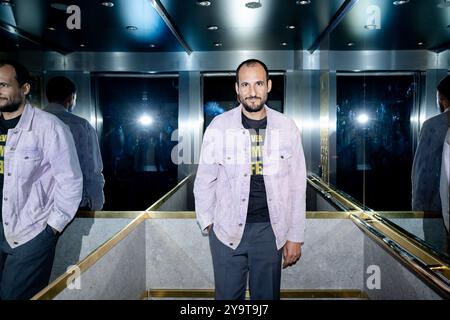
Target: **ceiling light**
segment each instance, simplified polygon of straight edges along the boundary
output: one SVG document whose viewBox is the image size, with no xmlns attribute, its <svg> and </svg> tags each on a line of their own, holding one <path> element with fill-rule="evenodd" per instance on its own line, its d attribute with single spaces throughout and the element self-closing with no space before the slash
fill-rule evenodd
<svg viewBox="0 0 450 320">
<path fill-rule="evenodd" d="M 157 46 L 154 44 L 149 44 L 150 49 L 151 48 L 155 48 Z"/>
<path fill-rule="evenodd" d="M 418 44 L 417 42 L 418 46 L 423 46 L 425 44 L 422 42 L 418 42 Z"/>
<path fill-rule="evenodd" d="M 110 7 L 114 7 L 114 3 L 110 1 L 104 1 L 100 3 L 102 4 L 101 5 L 105 7 L 112 8 Z"/>
<path fill-rule="evenodd" d="M 393 4 L 396 6 L 403 5 L 409 2 L 409 0 L 396 0 L 392 2 L 394 3 Z"/>
<path fill-rule="evenodd" d="M 55 31 L 57 29 L 53 27 L 47 27 L 47 30 L 51 31 Z"/>
<path fill-rule="evenodd" d="M 222 45 L 222 42 L 215 42 L 212 44 L 216 47 L 222 47 L 223 43 Z"/>
<path fill-rule="evenodd" d="M 197 5 L 198 5 L 206 7 L 211 5 L 211 1 L 205 1 L 197 0 Z"/>
<path fill-rule="evenodd" d="M 364 114 L 360 114 L 357 118 L 358 123 L 362 124 L 366 124 L 369 120 L 369 119 L 368 115 L 363 113 Z"/>
<path fill-rule="evenodd" d="M 51 7 L 57 10 L 58 10 L 66 12 L 68 7 L 69 7 L 69 5 L 61 3 L 51 3 L 50 6 Z"/>
<path fill-rule="evenodd" d="M 85 44 L 80 44 L 80 47 L 84 48 L 85 46 Z"/>
<path fill-rule="evenodd" d="M 153 118 L 145 114 L 143 115 L 138 119 L 139 123 L 143 126 L 148 126 L 152 124 L 153 122 Z"/>
<path fill-rule="evenodd" d="M 296 28 L 296 26 L 294 25 L 287 25 L 286 28 L 292 30 Z"/>
<path fill-rule="evenodd" d="M 281 42 L 280 45 L 282 46 L 286 46 L 289 44 L 286 42 Z"/>
<path fill-rule="evenodd" d="M 297 0 L 296 3 L 298 5 L 307 5 L 311 3 L 311 1 L 309 0 Z"/>
<path fill-rule="evenodd" d="M 126 26 L 126 29 L 131 31 L 135 31 L 139 29 L 135 26 Z"/>
<path fill-rule="evenodd" d="M 348 47 L 352 47 L 356 44 L 353 42 L 348 42 L 347 45 Z"/>
<path fill-rule="evenodd" d="M 16 47 L 20 47 L 20 44 L 15 44 Z"/>
<path fill-rule="evenodd" d="M 219 29 L 218 26 L 214 25 L 209 25 L 211 26 L 207 26 L 207 29 L 211 31 L 215 31 Z"/>
<path fill-rule="evenodd" d="M 250 1 L 245 3 L 245 6 L 248 8 L 252 9 L 256 9 L 262 7 L 262 3 L 261 5 L 260 0 L 256 1 Z"/>
<path fill-rule="evenodd" d="M 0 1 L 0 6 L 13 6 L 13 2 L 12 4 L 10 0 L 2 0 L 4 1 Z"/>
</svg>

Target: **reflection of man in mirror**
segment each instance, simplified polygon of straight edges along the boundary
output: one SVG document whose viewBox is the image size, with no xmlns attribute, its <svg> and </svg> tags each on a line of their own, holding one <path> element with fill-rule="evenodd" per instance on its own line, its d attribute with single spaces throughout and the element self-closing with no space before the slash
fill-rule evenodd
<svg viewBox="0 0 450 320">
<path fill-rule="evenodd" d="M 442 155 L 445 138 L 447 133 L 450 114 L 450 76 L 446 76 L 439 84 L 437 88 L 437 103 L 441 113 L 424 122 L 423 126 L 420 133 L 419 140 L 413 164 L 412 173 L 412 211 L 418 211 L 432 212 L 440 215 L 442 211 L 442 207 L 440 193 L 440 176 L 442 160 Z M 424 224 L 425 240 L 428 241 L 427 236 L 427 231 L 425 227 L 425 221 L 428 219 L 424 219 Z"/>
</svg>

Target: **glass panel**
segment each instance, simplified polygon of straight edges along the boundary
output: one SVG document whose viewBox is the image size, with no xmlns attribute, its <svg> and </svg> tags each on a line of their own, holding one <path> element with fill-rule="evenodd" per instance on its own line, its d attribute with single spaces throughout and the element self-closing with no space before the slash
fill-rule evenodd
<svg viewBox="0 0 450 320">
<path fill-rule="evenodd" d="M 99 107 L 103 116 L 103 128 L 101 138 L 102 157 L 104 162 L 105 186 L 105 194 L 106 202 L 103 210 L 144 210 L 177 184 L 177 168 L 171 160 L 171 151 L 175 142 L 170 141 L 172 132 L 178 128 L 178 78 L 143 78 L 117 77 L 98 77 L 98 86 Z"/>
<path fill-rule="evenodd" d="M 349 194 L 370 208 L 376 210 L 411 210 L 411 172 L 413 156 L 410 118 L 413 110 L 417 87 L 415 83 L 414 75 L 349 76 L 341 75 L 337 77 L 337 176 L 336 183 L 338 188 Z"/>
<path fill-rule="evenodd" d="M 214 117 L 222 113 L 230 110 L 239 105 L 236 98 L 235 83 L 236 78 L 233 76 L 217 76 L 211 77 L 204 77 L 203 83 L 204 118 L 204 131 L 209 124 L 210 124 Z M 272 90 L 269 94 L 267 104 L 270 108 L 283 113 L 284 91 L 284 75 L 277 75 L 275 76 L 270 76 L 272 83 Z"/>
</svg>

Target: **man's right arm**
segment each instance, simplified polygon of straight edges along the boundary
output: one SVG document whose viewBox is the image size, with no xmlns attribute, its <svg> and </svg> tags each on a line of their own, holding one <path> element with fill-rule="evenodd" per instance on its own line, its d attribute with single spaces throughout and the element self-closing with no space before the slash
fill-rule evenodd
<svg viewBox="0 0 450 320">
<path fill-rule="evenodd" d="M 214 159 L 214 151 L 215 147 L 214 144 L 213 131 L 208 128 L 205 132 L 203 140 L 199 163 L 195 181 L 194 184 L 195 208 L 197 220 L 203 232 L 206 228 L 208 232 L 213 222 L 213 216 L 216 200 L 216 190 L 218 170 L 218 166 Z"/>
</svg>

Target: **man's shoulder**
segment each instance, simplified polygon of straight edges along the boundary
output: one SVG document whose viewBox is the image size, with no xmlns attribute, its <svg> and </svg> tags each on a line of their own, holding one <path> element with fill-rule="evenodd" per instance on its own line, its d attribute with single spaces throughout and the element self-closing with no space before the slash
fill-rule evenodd
<svg viewBox="0 0 450 320">
<path fill-rule="evenodd" d="M 230 122 L 234 117 L 237 111 L 238 113 L 239 111 L 239 107 L 236 107 L 232 109 L 214 117 L 209 126 L 209 127 L 214 128 L 228 127 L 230 126 Z"/>
</svg>

